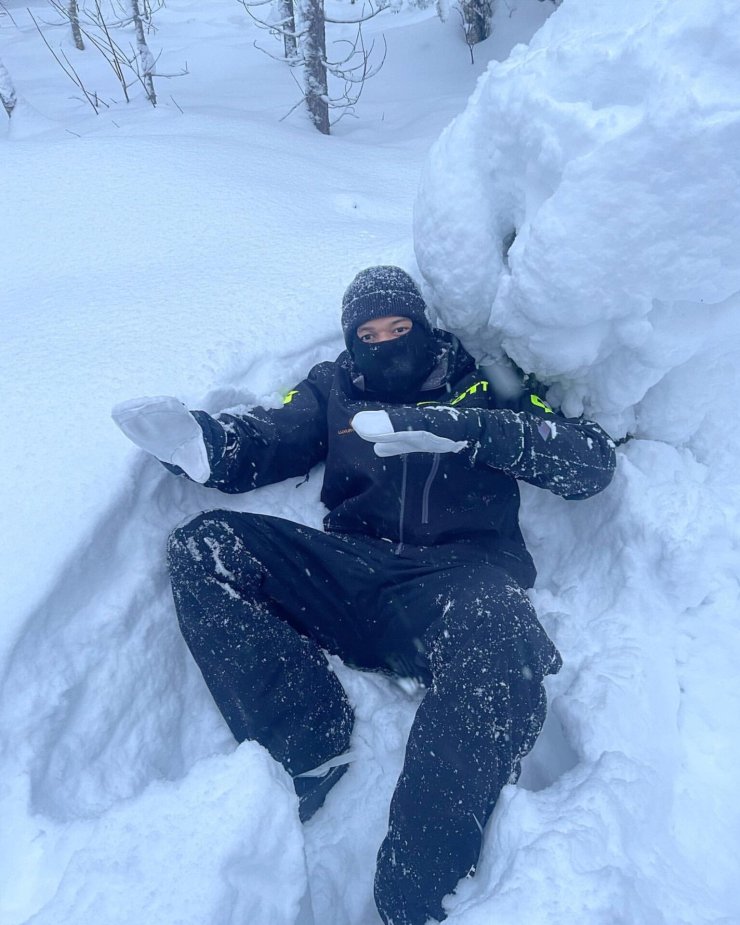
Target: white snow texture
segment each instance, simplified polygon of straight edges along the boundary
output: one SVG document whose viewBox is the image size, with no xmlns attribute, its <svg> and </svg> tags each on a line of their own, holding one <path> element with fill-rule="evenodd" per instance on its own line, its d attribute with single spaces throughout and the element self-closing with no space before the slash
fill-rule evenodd
<svg viewBox="0 0 740 925">
<path fill-rule="evenodd" d="M 232 1 L 167 0 L 150 41 L 160 72 L 175 73 L 187 60 L 189 75 L 160 87 L 156 111 L 142 97 L 95 115 L 75 98 L 18 0 L 0 6 L 2 57 L 20 101 L 0 129 L 3 169 L 0 222 L 4 439 L 0 576 L 5 604 L 0 636 L 0 917 L 1 925 L 307 925 L 309 892 L 315 925 L 380 925 L 372 897 L 374 863 L 419 691 L 333 663 L 358 714 L 352 765 L 313 820 L 301 827 L 288 775 L 256 743 L 234 744 L 178 632 L 163 554 L 168 531 L 200 510 L 219 507 L 264 512 L 319 526 L 319 472 L 242 496 L 225 496 L 172 476 L 126 441 L 109 420 L 110 406 L 136 395 L 175 395 L 193 409 L 277 405 L 311 365 L 342 350 L 339 309 L 343 288 L 364 265 L 396 263 L 416 274 L 441 326 L 454 330 L 473 353 L 495 361 L 502 351 L 545 382 L 568 414 L 589 413 L 624 443 L 613 485 L 592 500 L 571 503 L 523 485 L 523 527 L 540 574 L 532 598 L 565 663 L 548 685 L 549 719 L 516 787 L 506 787 L 485 832 L 481 863 L 445 903 L 455 925 L 738 925 L 740 896 L 734 864 L 740 842 L 740 697 L 735 680 L 740 659 L 740 432 L 734 407 L 740 386 L 740 17 L 730 0 L 509 0 L 497 3 L 494 34 L 470 62 L 454 14 L 440 24 L 432 9 L 398 8 L 367 23 L 368 35 L 387 34 L 387 65 L 368 85 L 356 114 L 323 139 L 298 111 L 281 123 L 296 94 L 285 68 L 252 48 L 260 34 Z M 116 93 L 105 63 L 50 28 L 87 82 L 108 101 Z M 348 19 L 356 6 L 337 2 L 334 7 Z"/>
</svg>

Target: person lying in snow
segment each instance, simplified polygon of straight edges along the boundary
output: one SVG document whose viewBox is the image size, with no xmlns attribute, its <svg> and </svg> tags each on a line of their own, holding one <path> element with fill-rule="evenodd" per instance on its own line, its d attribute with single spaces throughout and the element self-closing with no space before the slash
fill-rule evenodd
<svg viewBox="0 0 740 925">
<path fill-rule="evenodd" d="M 326 462 L 321 498 L 328 509 L 323 532 L 273 516 L 217 510 L 200 514 L 171 534 L 168 559 L 181 631 L 236 741 L 258 740 L 293 778 L 302 822 L 310 818 L 345 771 L 353 724 L 353 709 L 324 652 L 334 653 L 350 666 L 419 680 L 426 688 L 409 736 L 403 769 L 392 798 L 388 829 L 377 858 L 374 899 L 385 925 L 418 925 L 446 918 L 441 901 L 477 864 L 484 826 L 504 785 L 517 779 L 522 758 L 532 747 L 546 717 L 543 677 L 559 671 L 561 657 L 539 623 L 526 593 L 536 574 L 518 525 L 519 478 L 569 499 L 588 498 L 608 486 L 615 468 L 614 443 L 595 422 L 562 418 L 532 391 L 503 399 L 453 334 L 430 327 L 421 294 L 410 276 L 397 267 L 372 267 L 359 273 L 344 294 L 341 319 L 347 349 L 333 362 L 320 362 L 286 397 L 281 409 L 256 408 L 244 414 L 190 412 L 174 398 L 138 399 L 114 408 L 114 419 L 130 438 L 178 473 L 226 493 L 244 492 L 308 472 L 317 462 Z"/>
</svg>

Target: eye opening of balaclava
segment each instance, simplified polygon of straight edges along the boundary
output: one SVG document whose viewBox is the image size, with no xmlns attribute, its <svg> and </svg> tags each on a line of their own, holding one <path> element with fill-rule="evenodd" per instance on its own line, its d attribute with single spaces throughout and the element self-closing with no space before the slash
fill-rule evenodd
<svg viewBox="0 0 740 925">
<path fill-rule="evenodd" d="M 344 294 L 342 305 L 342 326 L 347 346 L 358 372 L 363 375 L 365 388 L 382 396 L 395 397 L 407 395 L 419 388 L 432 370 L 436 360 L 436 342 L 426 315 L 424 301 L 413 279 L 402 269 L 392 266 L 376 266 L 359 272 Z M 357 328 L 368 321 L 387 316 L 407 317 L 412 321 L 412 328 L 406 335 L 378 343 L 364 343 L 357 336 Z"/>
</svg>

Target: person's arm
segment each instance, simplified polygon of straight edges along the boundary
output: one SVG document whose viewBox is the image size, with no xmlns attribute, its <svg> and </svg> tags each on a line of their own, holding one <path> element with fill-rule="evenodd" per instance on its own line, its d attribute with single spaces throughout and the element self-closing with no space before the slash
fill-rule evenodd
<svg viewBox="0 0 740 925">
<path fill-rule="evenodd" d="M 326 401 L 333 374 L 333 363 L 322 363 L 314 367 L 306 378 L 287 394 L 282 408 L 274 409 L 256 408 L 242 414 L 221 413 L 213 416 L 203 411 L 190 411 L 174 398 L 138 399 L 118 405 L 113 411 L 114 420 L 134 443 L 156 456 L 169 471 L 228 493 L 243 492 L 293 476 L 305 474 L 325 456 L 327 444 Z"/>
<path fill-rule="evenodd" d="M 533 393 L 525 392 L 520 399 L 520 407 L 531 406 L 532 410 L 460 408 L 445 406 L 389 407 L 386 412 L 366 412 L 353 418 L 353 425 L 360 435 L 375 442 L 375 452 L 381 456 L 410 452 L 450 452 L 463 453 L 471 466 L 487 465 L 568 499 L 585 499 L 604 489 L 612 479 L 616 465 L 615 444 L 597 423 L 583 419 L 564 419 Z M 366 418 L 367 414 L 387 414 L 387 422 Z"/>
<path fill-rule="evenodd" d="M 616 466 L 615 443 L 598 424 L 585 418 L 567 419 L 556 413 L 534 393 L 525 392 L 520 401 L 527 410 L 501 409 L 481 412 L 481 429 L 476 464 L 485 464 L 568 499 L 584 499 L 601 492 L 611 482 Z"/>
<path fill-rule="evenodd" d="M 327 443 L 326 403 L 333 373 L 333 364 L 328 362 L 316 365 L 306 378 L 286 394 L 283 406 L 277 409 L 255 408 L 243 414 L 223 413 L 213 416 L 201 411 L 192 412 L 202 430 L 209 458 L 211 474 L 205 485 L 229 493 L 244 492 L 294 476 L 304 475 L 326 455 Z"/>
</svg>

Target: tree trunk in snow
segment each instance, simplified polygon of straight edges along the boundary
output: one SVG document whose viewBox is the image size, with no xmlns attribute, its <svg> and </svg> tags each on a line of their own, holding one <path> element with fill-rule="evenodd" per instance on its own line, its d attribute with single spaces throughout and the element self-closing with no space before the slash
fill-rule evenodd
<svg viewBox="0 0 740 925">
<path fill-rule="evenodd" d="M 295 15 L 294 11 L 293 0 L 278 0 L 278 7 L 284 44 L 285 59 L 291 61 L 296 60 L 298 53 L 296 35 Z"/>
<path fill-rule="evenodd" d="M 84 50 L 85 48 L 80 28 L 78 6 L 77 0 L 68 0 L 67 15 L 68 16 L 75 45 L 78 50 Z"/>
<path fill-rule="evenodd" d="M 471 46 L 490 37 L 494 0 L 461 0 L 460 4 L 463 20 L 467 45 Z"/>
<path fill-rule="evenodd" d="M 147 99 L 156 107 L 157 101 L 153 80 L 153 75 L 155 67 L 155 62 L 146 42 L 142 17 L 139 0 L 130 0 L 130 4 L 135 31 L 140 77 L 145 88 Z"/>
<path fill-rule="evenodd" d="M 0 100 L 9 118 L 11 117 L 17 102 L 17 98 L 15 90 L 8 72 L 0 59 Z"/>
<path fill-rule="evenodd" d="M 322 133 L 328 135 L 330 131 L 328 108 L 328 84 L 326 62 L 326 49 L 324 7 L 323 0 L 299 0 L 299 8 L 303 34 L 302 43 L 302 56 L 304 64 L 305 98 L 311 120 L 316 128 Z"/>
</svg>

